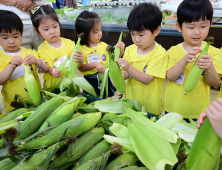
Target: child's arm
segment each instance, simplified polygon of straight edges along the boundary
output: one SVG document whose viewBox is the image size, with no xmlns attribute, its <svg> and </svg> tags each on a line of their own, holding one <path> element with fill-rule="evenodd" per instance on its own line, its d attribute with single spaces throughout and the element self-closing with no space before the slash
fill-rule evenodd
<svg viewBox="0 0 222 170">
<path fill-rule="evenodd" d="M 80 68 L 78 69 L 82 72 L 85 72 L 93 69 L 96 68 L 99 73 L 104 73 L 105 72 L 105 68 L 102 64 L 95 62 L 89 64 L 85 64 Z"/>
<path fill-rule="evenodd" d="M 122 69 L 122 73 L 124 80 L 128 79 L 130 77 L 129 73 L 123 70 Z"/>
<path fill-rule="evenodd" d="M 167 74 L 167 79 L 173 82 L 183 73 L 184 69 L 188 63 L 191 63 L 195 61 L 192 59 L 198 58 L 195 55 L 202 51 L 199 47 L 194 47 L 193 50 L 188 52 L 183 58 L 179 60 L 179 62 L 169 69 L 166 74 Z"/>
<path fill-rule="evenodd" d="M 208 55 L 204 55 L 200 57 L 202 58 L 198 60 L 197 63 L 198 67 L 206 70 L 205 76 L 205 80 L 206 84 L 208 84 L 210 86 L 215 86 L 218 82 L 219 77 L 213 64 L 212 57 Z M 217 76 L 218 78 L 218 79 L 216 78 Z M 213 73 L 214 75 L 211 74 Z"/>
<path fill-rule="evenodd" d="M 197 128 L 200 128 L 201 124 L 202 124 L 204 119 L 207 116 L 208 117 L 213 128 L 219 137 L 222 139 L 222 98 L 218 98 L 218 100 L 213 102 L 205 111 L 205 112 L 202 113 L 198 119 L 197 124 Z"/>
<path fill-rule="evenodd" d="M 84 59 L 83 61 L 84 56 L 82 52 L 80 51 L 76 51 L 76 54 L 74 54 L 73 58 L 75 62 L 79 62 L 78 67 L 78 69 L 82 67 L 84 63 Z"/>
<path fill-rule="evenodd" d="M 139 71 L 132 66 L 130 65 L 129 64 L 126 59 L 120 58 L 117 61 L 117 65 L 118 63 L 119 67 L 122 67 L 124 71 L 127 71 L 131 77 L 132 77 L 138 81 L 144 84 L 149 84 L 155 77 L 145 73 Z"/>
<path fill-rule="evenodd" d="M 23 59 L 23 63 L 26 65 L 33 64 L 37 67 L 42 69 L 44 73 L 50 72 L 49 71 L 49 66 L 45 63 L 35 58 L 34 55 L 30 54 L 28 55 Z"/>
<path fill-rule="evenodd" d="M 16 67 L 20 66 L 22 63 L 22 58 L 20 56 L 16 56 L 12 58 L 11 63 L 10 65 L 9 63 L 9 66 L 5 68 L 1 73 L 0 71 L 0 78 L 1 76 L 0 81 L 0 85 L 2 85 L 8 81 L 14 71 Z"/>
</svg>

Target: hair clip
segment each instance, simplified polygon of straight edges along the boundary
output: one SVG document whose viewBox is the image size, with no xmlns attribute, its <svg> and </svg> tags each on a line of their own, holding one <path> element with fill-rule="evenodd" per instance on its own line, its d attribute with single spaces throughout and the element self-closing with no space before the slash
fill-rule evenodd
<svg viewBox="0 0 222 170">
<path fill-rule="evenodd" d="M 37 12 L 39 8 L 40 10 L 40 6 L 36 6 L 36 7 L 31 10 L 30 10 L 32 14 L 35 14 L 36 10 Z"/>
</svg>

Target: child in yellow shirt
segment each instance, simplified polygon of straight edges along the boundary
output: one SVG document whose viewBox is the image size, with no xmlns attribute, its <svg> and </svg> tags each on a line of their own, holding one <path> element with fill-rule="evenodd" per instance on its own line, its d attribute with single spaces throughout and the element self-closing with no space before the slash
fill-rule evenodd
<svg viewBox="0 0 222 170">
<path fill-rule="evenodd" d="M 118 65 L 123 68 L 123 75 L 125 79 L 128 79 L 126 90 L 126 98 L 136 100 L 140 103 L 141 106 L 145 106 L 145 109 L 148 113 L 148 117 L 156 116 L 158 119 L 158 115 L 162 112 L 162 98 L 163 94 L 164 80 L 166 76 L 166 70 L 168 58 L 165 49 L 155 41 L 155 38 L 159 33 L 161 29 L 162 14 L 159 8 L 155 5 L 151 3 L 142 3 L 134 8 L 131 12 L 128 18 L 127 26 L 130 31 L 132 39 L 134 44 L 126 48 L 123 58 L 117 60 Z"/>
<path fill-rule="evenodd" d="M 204 71 L 199 81 L 194 90 L 190 92 L 186 95 L 184 95 L 184 85 L 197 56 L 199 52 L 200 53 L 207 43 L 203 40 L 207 37 L 212 21 L 213 13 L 213 9 L 210 1 L 206 0 L 184 0 L 179 6 L 177 12 L 177 17 L 178 17 L 176 26 L 179 32 L 181 32 L 185 42 L 172 47 L 167 51 L 169 58 L 167 72 L 167 79 L 169 80 L 165 90 L 164 99 L 164 110 L 167 112 L 175 112 L 181 114 L 185 118 L 187 118 L 186 113 L 193 119 L 197 119 L 202 112 L 209 106 L 210 102 L 210 86 L 215 86 L 218 81 L 210 72 L 214 73 L 218 78 L 218 73 L 222 75 L 222 55 L 220 50 L 212 46 L 210 46 L 208 51 L 208 55 L 203 55 L 197 62 L 198 67 L 204 69 Z"/>
<path fill-rule="evenodd" d="M 10 106 L 11 102 L 14 101 L 15 95 L 19 95 L 21 99 L 25 100 L 29 99 L 29 95 L 25 89 L 26 87 L 24 81 L 24 75 L 25 71 L 21 64 L 29 65 L 33 74 L 33 70 L 37 68 L 41 69 L 45 72 L 47 72 L 49 68 L 46 64 L 41 61 L 37 52 L 33 50 L 21 47 L 21 39 L 23 31 L 23 24 L 20 18 L 15 13 L 8 11 L 4 10 L 0 10 L 0 44 L 3 48 L 0 52 L 0 85 L 3 85 L 2 92 L 1 90 L 2 95 L 4 108 L 7 113 L 15 108 Z M 38 80 L 39 82 L 38 77 L 34 77 Z"/>
<path fill-rule="evenodd" d="M 83 53 L 84 57 L 84 65 L 79 69 L 84 76 L 84 77 L 94 88 L 94 89 L 98 96 L 100 95 L 100 90 L 98 78 L 98 73 L 104 73 L 105 71 L 105 63 L 109 62 L 107 51 L 106 52 L 107 44 L 105 43 L 100 41 L 102 37 L 102 23 L 99 17 L 96 13 L 92 12 L 84 11 L 79 14 L 79 15 L 76 20 L 75 25 L 75 29 L 78 35 L 79 34 L 84 33 L 84 37 L 81 40 L 80 45 L 81 43 L 80 49 Z M 110 97 L 114 95 L 114 88 L 109 78 L 108 80 L 108 84 L 109 88 L 108 95 Z M 117 47 L 121 48 L 121 52 L 120 57 L 121 55 L 122 57 L 125 46 L 123 42 L 118 42 Z M 104 98 L 106 95 L 104 91 L 104 93 Z M 88 92 L 83 91 L 86 93 Z"/>
<path fill-rule="evenodd" d="M 51 6 L 47 5 L 41 5 L 43 6 L 38 6 L 31 10 L 31 19 L 36 32 L 44 38 L 44 42 L 39 46 L 38 51 L 39 55 L 43 58 L 50 68 L 49 73 L 45 73 L 43 76 L 44 86 L 46 89 L 55 86 L 53 92 L 56 93 L 60 93 L 59 88 L 59 84 L 63 76 L 62 76 L 61 72 L 57 72 L 57 70 L 60 64 L 66 60 L 71 54 L 75 46 L 75 43 L 71 40 L 60 37 L 61 35 L 61 30 L 60 32 L 61 26 L 57 16 L 54 10 Z M 76 57 L 70 56 L 75 59 L 75 61 L 79 62 L 78 68 L 82 66 L 83 64 L 83 55 L 81 51 L 77 51 L 77 53 L 73 55 Z M 50 91 L 52 90 L 51 88 Z"/>
</svg>

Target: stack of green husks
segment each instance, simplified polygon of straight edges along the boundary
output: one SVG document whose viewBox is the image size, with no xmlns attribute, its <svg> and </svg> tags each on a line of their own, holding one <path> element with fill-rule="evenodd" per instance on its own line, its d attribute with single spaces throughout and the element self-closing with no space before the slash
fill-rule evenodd
<svg viewBox="0 0 222 170">
<path fill-rule="evenodd" d="M 194 122 L 188 123 L 184 121 L 182 116 L 176 113 L 169 113 L 158 120 L 154 122 L 145 115 L 137 101 L 126 99 L 121 99 L 116 101 L 112 101 L 108 99 L 94 102 L 87 105 L 84 104 L 85 98 L 80 96 L 72 97 L 57 95 L 54 94 L 50 97 L 43 99 L 44 102 L 35 108 L 22 108 L 9 113 L 0 120 L 0 132 L 1 136 L 0 143 L 0 170 L 50 169 L 95 170 L 143 170 L 201 169 L 211 170 L 222 168 L 220 154 L 221 142 L 220 138 L 216 135 L 211 126 L 207 118 L 199 131 Z"/>
</svg>

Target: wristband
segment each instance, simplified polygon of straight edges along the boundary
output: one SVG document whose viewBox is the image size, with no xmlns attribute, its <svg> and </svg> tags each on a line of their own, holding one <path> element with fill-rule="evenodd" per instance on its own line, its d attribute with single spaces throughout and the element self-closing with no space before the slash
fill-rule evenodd
<svg viewBox="0 0 222 170">
<path fill-rule="evenodd" d="M 43 64 L 42 60 L 41 59 L 37 59 L 41 62 L 41 67 L 40 68 L 36 66 L 37 69 L 42 70 Z"/>
</svg>

